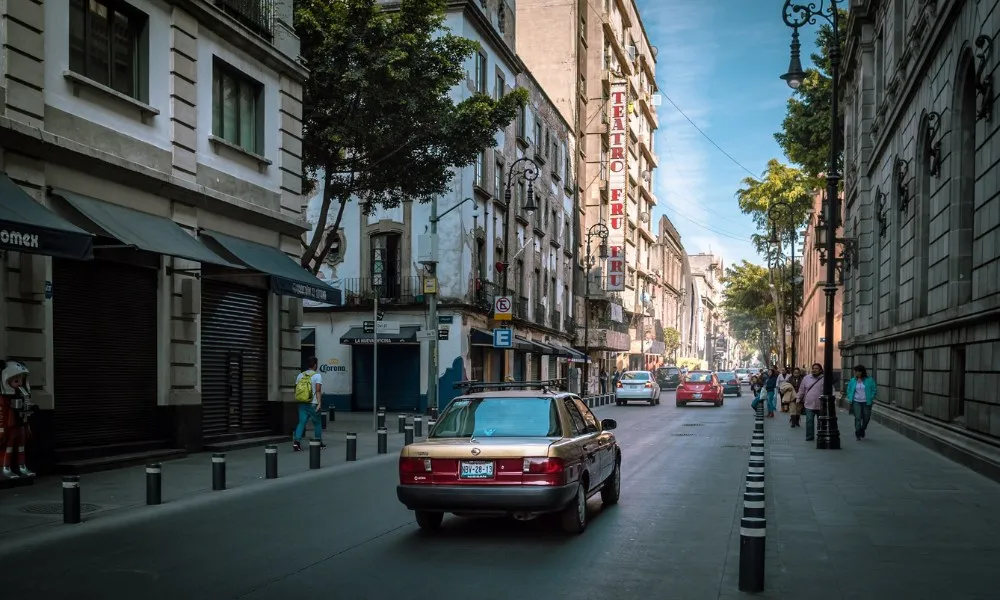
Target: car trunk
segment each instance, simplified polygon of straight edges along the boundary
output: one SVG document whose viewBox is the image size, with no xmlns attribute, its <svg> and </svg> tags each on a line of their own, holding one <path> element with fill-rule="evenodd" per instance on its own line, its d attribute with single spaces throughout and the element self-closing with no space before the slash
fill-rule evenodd
<svg viewBox="0 0 1000 600">
<path fill-rule="evenodd" d="M 458 438 L 430 439 L 408 447 L 405 456 L 430 462 L 430 470 L 420 474 L 423 478 L 413 483 L 428 483 L 442 485 L 513 485 L 534 483 L 537 473 L 525 473 L 536 468 L 530 459 L 542 459 L 547 458 L 550 446 L 561 438 L 513 437 L 499 438 Z"/>
</svg>

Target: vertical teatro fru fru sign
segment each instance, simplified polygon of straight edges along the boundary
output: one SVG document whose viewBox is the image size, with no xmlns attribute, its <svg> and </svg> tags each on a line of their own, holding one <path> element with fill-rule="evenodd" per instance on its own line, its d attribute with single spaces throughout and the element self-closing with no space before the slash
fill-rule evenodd
<svg viewBox="0 0 1000 600">
<path fill-rule="evenodd" d="M 607 274 L 606 289 L 610 291 L 624 291 L 625 285 L 626 267 L 625 252 L 627 225 L 626 220 L 628 168 L 627 159 L 628 127 L 628 102 L 627 81 L 614 81 L 611 86 L 609 105 L 609 142 L 607 171 L 608 183 L 609 215 L 607 221 L 609 232 L 609 256 L 607 260 Z"/>
</svg>

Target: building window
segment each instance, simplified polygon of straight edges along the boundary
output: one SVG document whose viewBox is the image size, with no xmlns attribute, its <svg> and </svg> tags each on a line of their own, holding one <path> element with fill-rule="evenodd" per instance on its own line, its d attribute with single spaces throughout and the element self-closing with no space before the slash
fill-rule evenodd
<svg viewBox="0 0 1000 600">
<path fill-rule="evenodd" d="M 475 161 L 474 182 L 475 185 L 485 190 L 485 169 L 486 155 L 485 150 L 480 152 Z"/>
<path fill-rule="evenodd" d="M 503 192 L 504 162 L 502 158 L 497 158 L 495 162 L 494 193 L 494 197 L 499 199 L 503 197 Z"/>
<path fill-rule="evenodd" d="M 479 93 L 486 94 L 488 93 L 487 80 L 487 56 L 481 52 L 477 52 L 475 56 L 476 63 L 475 66 L 475 81 L 476 91 Z"/>
<path fill-rule="evenodd" d="M 216 60 L 213 69 L 213 135 L 227 141 L 255 154 L 263 154 L 262 115 L 261 109 L 263 86 L 258 82 L 220 61 Z"/>
<path fill-rule="evenodd" d="M 498 8 L 497 25 L 499 32 L 505 33 L 506 29 L 506 10 L 504 4 L 501 2 Z"/>
<path fill-rule="evenodd" d="M 536 113 L 535 118 L 535 138 L 534 142 L 536 146 L 536 149 L 542 150 L 536 153 L 540 154 L 544 152 L 543 139 L 543 127 L 541 122 Z"/>
<path fill-rule="evenodd" d="M 69 66 L 70 70 L 132 98 L 145 101 L 148 94 L 146 35 L 148 16 L 121 2 L 110 0 L 69 0 Z"/>
<path fill-rule="evenodd" d="M 572 174 L 572 164 L 570 155 L 564 147 L 563 151 L 564 171 L 564 179 L 567 186 L 568 186 L 571 180 Z"/>
<path fill-rule="evenodd" d="M 494 99 L 499 101 L 505 94 L 505 80 L 504 76 L 502 72 L 497 72 L 496 75 L 495 82 Z"/>
<path fill-rule="evenodd" d="M 527 120 L 527 111 L 525 105 L 520 105 L 517 110 L 516 125 L 516 133 L 517 137 L 523 140 L 526 140 Z"/>
<path fill-rule="evenodd" d="M 370 284 L 369 289 L 380 294 L 380 298 L 391 298 L 395 299 L 400 297 L 403 265 L 401 258 L 402 236 L 397 232 L 372 235 L 370 239 Z M 381 260 L 381 267 L 377 266 Z"/>
</svg>

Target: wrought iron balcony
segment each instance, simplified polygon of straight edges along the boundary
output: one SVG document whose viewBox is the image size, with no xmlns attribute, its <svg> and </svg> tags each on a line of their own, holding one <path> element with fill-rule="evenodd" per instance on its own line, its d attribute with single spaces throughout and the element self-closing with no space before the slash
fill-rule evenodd
<svg viewBox="0 0 1000 600">
<path fill-rule="evenodd" d="M 554 310 L 552 313 L 552 317 L 550 325 L 553 329 L 561 330 L 562 326 L 562 315 L 560 311 Z"/>
<path fill-rule="evenodd" d="M 423 302 L 423 294 L 421 278 L 417 276 L 397 278 L 381 286 L 374 286 L 371 278 L 348 278 L 343 280 L 342 289 L 344 296 L 344 306 L 371 306 L 377 293 L 380 304 L 391 304 L 398 305 L 417 304 Z"/>
<path fill-rule="evenodd" d="M 476 307 L 482 311 L 492 314 L 496 298 L 502 295 L 502 290 L 499 284 L 483 279 L 477 279 L 475 282 L 475 288 L 473 296 Z"/>
<path fill-rule="evenodd" d="M 220 8 L 227 14 L 235 19 L 245 26 L 269 40 L 273 39 L 274 21 L 274 6 L 277 0 L 214 0 L 214 4 Z"/>
<path fill-rule="evenodd" d="M 545 307 L 543 303 L 539 302 L 535 302 L 533 308 L 533 320 L 536 324 L 544 326 L 547 324 L 547 315 Z"/>
</svg>

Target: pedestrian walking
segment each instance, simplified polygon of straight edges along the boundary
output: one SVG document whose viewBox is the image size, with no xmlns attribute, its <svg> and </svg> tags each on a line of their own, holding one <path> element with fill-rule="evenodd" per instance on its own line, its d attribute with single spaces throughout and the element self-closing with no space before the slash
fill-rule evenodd
<svg viewBox="0 0 1000 600">
<path fill-rule="evenodd" d="M 858 441 L 864 439 L 870 420 L 873 403 L 877 396 L 877 385 L 874 379 L 868 375 L 867 369 L 862 365 L 858 365 L 853 368 L 853 375 L 847 386 L 847 398 L 850 404 L 851 411 L 855 419 L 855 436 Z"/>
<path fill-rule="evenodd" d="M 756 412 L 757 407 L 761 401 L 761 393 L 763 389 L 763 384 L 758 375 L 752 375 L 749 384 L 750 390 L 754 397 L 754 399 L 751 404 L 751 408 Z"/>
<path fill-rule="evenodd" d="M 792 397 L 788 409 L 791 427 L 799 427 L 801 418 L 802 406 L 796 399 L 797 394 L 803 380 L 802 371 L 798 368 L 794 368 L 787 382 L 792 388 Z M 785 396 L 782 394 L 783 401 Z"/>
<path fill-rule="evenodd" d="M 767 403 L 767 415 L 769 418 L 773 418 L 776 407 L 776 391 L 778 383 L 778 372 L 776 368 L 772 367 L 769 372 L 764 385 L 766 393 Z"/>
<path fill-rule="evenodd" d="M 601 367 L 599 377 L 600 388 L 600 392 L 602 395 L 607 394 L 608 375 L 604 367 Z"/>
<path fill-rule="evenodd" d="M 790 406 L 794 401 L 794 388 L 791 388 L 792 392 L 789 396 L 783 390 L 783 384 L 788 383 L 791 376 L 786 367 L 782 367 L 778 373 L 777 382 L 777 394 L 780 400 L 780 411 L 786 413 L 790 411 Z"/>
<path fill-rule="evenodd" d="M 822 405 L 821 401 L 824 375 L 823 367 L 818 363 L 814 363 L 811 368 L 811 373 L 805 376 L 800 385 L 797 395 L 798 402 L 803 405 L 806 419 L 806 441 L 813 441 L 815 436 L 815 419 L 820 413 Z"/>
<path fill-rule="evenodd" d="M 301 441 L 308 423 L 312 421 L 314 428 L 314 439 L 319 440 L 323 449 L 327 446 L 322 443 L 322 422 L 319 409 L 322 397 L 322 376 L 317 372 L 319 360 L 315 357 L 311 357 L 308 361 L 306 370 L 298 374 L 295 384 L 295 398 L 298 403 L 298 422 L 293 435 L 293 448 L 295 452 L 302 451 Z"/>
</svg>

